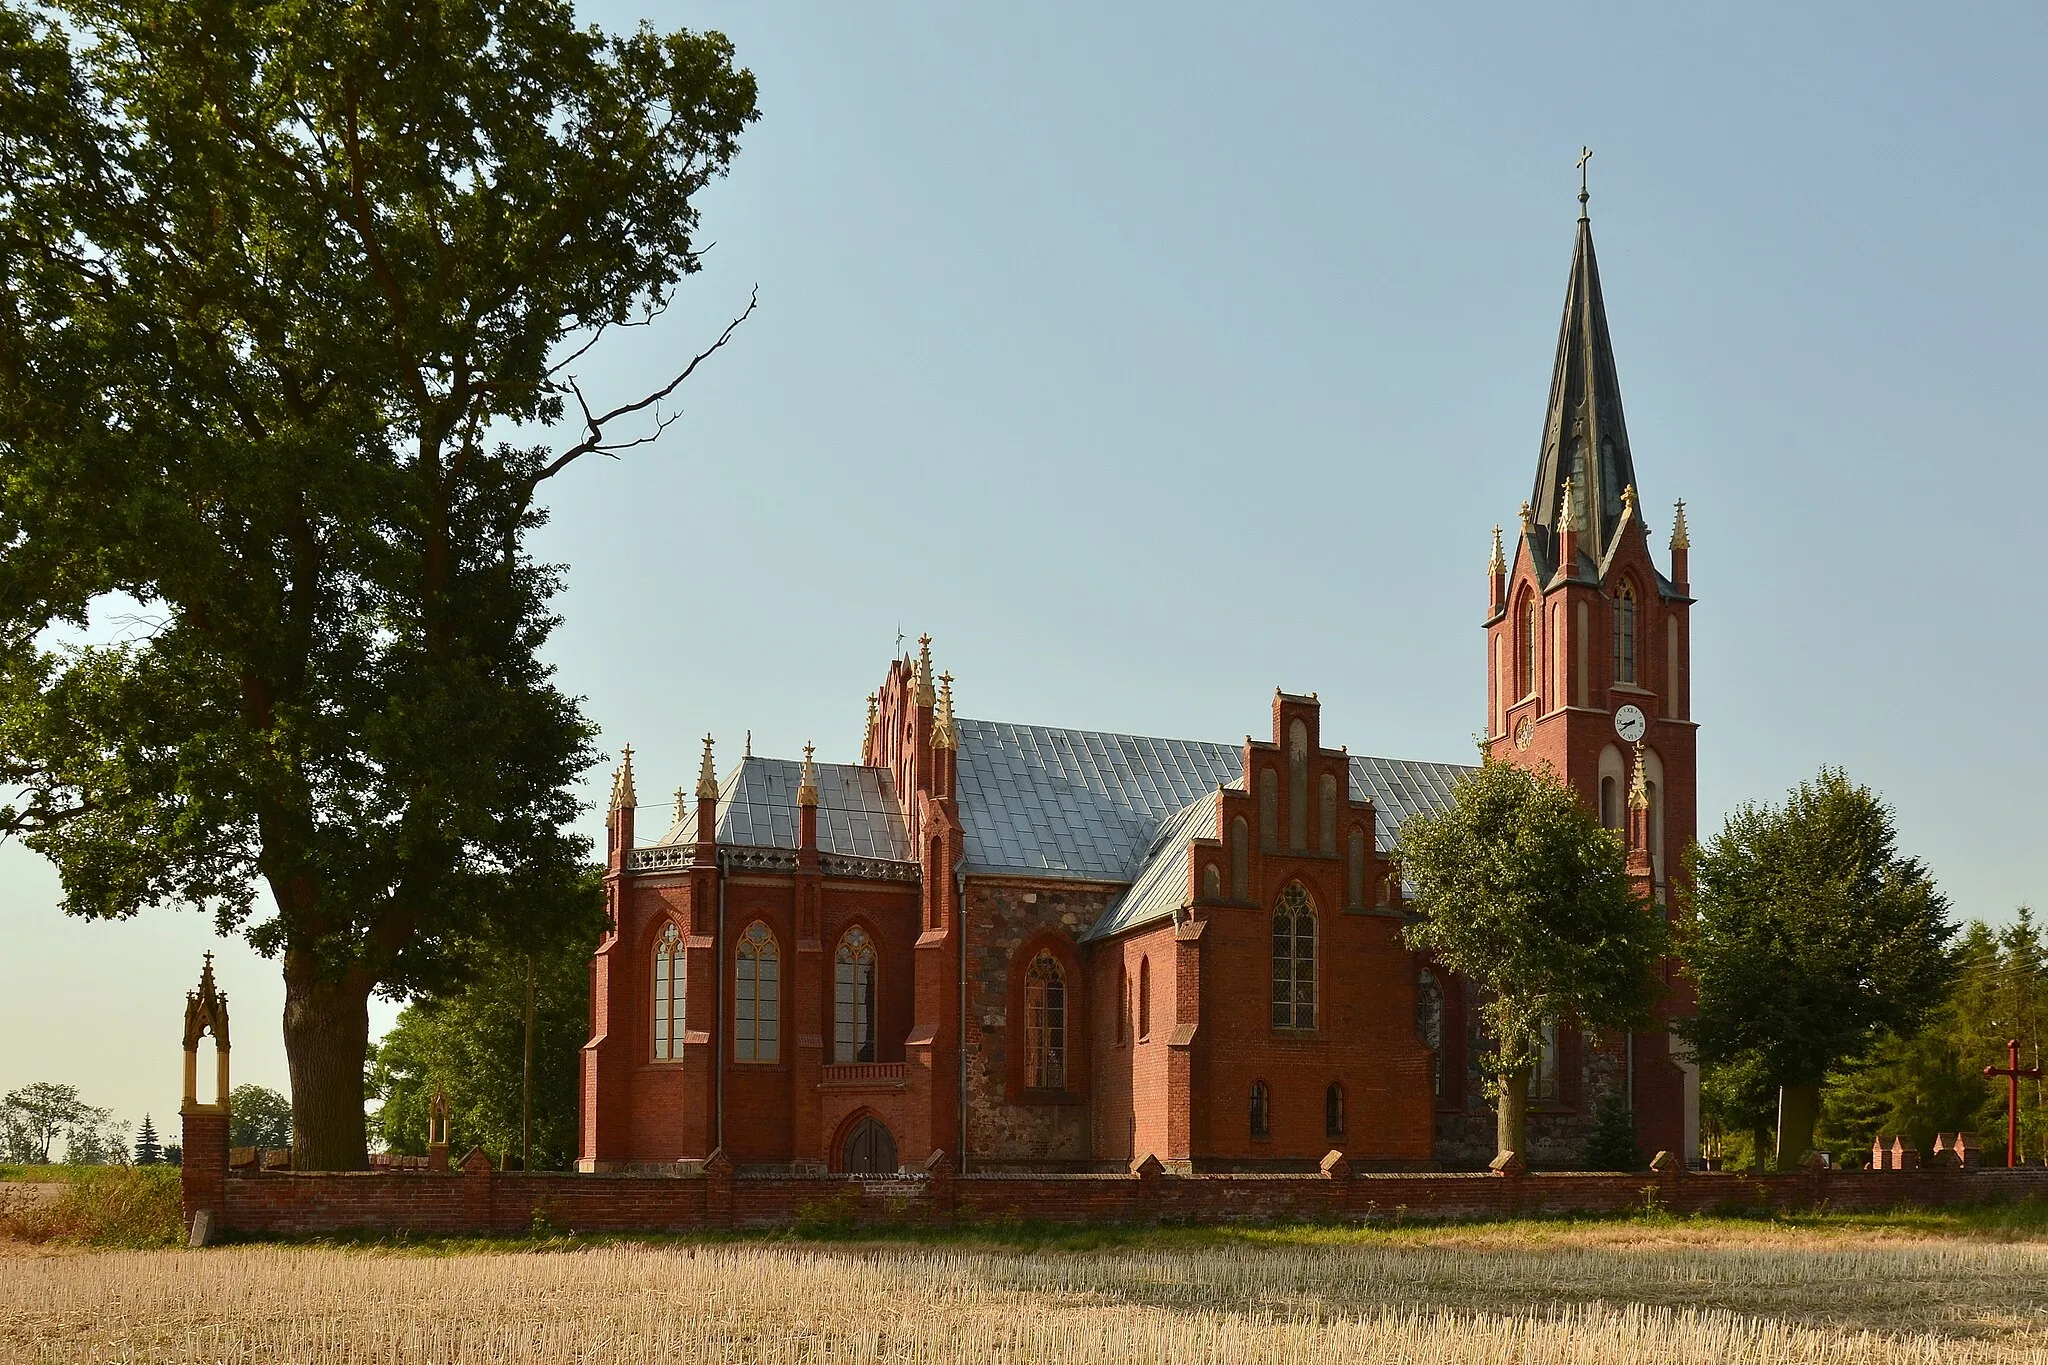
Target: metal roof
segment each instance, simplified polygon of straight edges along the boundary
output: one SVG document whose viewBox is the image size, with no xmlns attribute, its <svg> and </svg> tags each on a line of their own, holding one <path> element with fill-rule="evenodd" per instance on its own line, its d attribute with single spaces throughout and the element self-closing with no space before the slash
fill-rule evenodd
<svg viewBox="0 0 2048 1365">
<path fill-rule="evenodd" d="M 857 765 L 818 763 L 816 769 L 819 792 L 818 825 L 819 848 L 824 853 L 898 861 L 915 860 L 889 771 Z M 801 761 L 749 756 L 729 773 L 721 787 L 716 835 L 720 844 L 795 849 L 799 843 L 796 795 L 801 779 Z M 658 842 L 663 845 L 693 843 L 697 837 L 694 802 L 690 809 Z"/>
<path fill-rule="evenodd" d="M 967 872 L 1132 884 L 1087 933 L 1091 939 L 1167 916 L 1187 902 L 1186 851 L 1191 839 L 1216 835 L 1217 789 L 1242 778 L 1243 746 L 959 719 L 958 786 Z M 907 862 L 916 859 L 887 769 L 819 763 L 819 844 L 824 853 Z M 728 773 L 720 789 L 717 837 L 723 845 L 795 849 L 801 764 L 794 760 L 748 757 Z M 1378 849 L 1391 852 L 1399 826 L 1412 812 L 1444 807 L 1465 765 L 1351 756 L 1350 798 L 1375 802 Z M 657 842 L 663 846 L 695 842 L 695 805 Z"/>
<path fill-rule="evenodd" d="M 1215 837 L 1220 794 L 1215 791 L 1170 816 L 1160 826 L 1142 868 L 1129 890 L 1103 912 L 1082 936 L 1084 942 L 1105 937 L 1139 925 L 1165 919 L 1190 903 L 1188 850 L 1194 838 Z"/>
<path fill-rule="evenodd" d="M 966 838 L 967 871 L 1024 873 L 1046 877 L 1135 883 L 1167 818 L 1225 785 L 1236 786 L 1242 777 L 1243 746 L 961 719 L 957 723 L 960 737 L 958 790 Z M 1463 765 L 1351 756 L 1350 798 L 1373 800 L 1379 812 L 1377 847 L 1390 852 L 1400 823 L 1413 811 L 1447 805 L 1452 784 L 1471 768 Z"/>
</svg>

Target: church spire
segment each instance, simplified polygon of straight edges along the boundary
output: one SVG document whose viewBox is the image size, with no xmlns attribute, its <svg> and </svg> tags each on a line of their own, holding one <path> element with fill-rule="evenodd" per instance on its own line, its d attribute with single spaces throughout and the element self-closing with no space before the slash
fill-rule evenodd
<svg viewBox="0 0 2048 1365">
<path fill-rule="evenodd" d="M 1543 561 L 1556 565 L 1567 480 L 1577 494 L 1583 547 L 1598 560 L 1605 559 L 1625 518 L 1625 492 L 1636 483 L 1589 220 L 1580 217 L 1556 356 L 1540 459 L 1532 500 L 1532 547 Z M 1581 179 L 1582 216 L 1587 196 Z"/>
</svg>

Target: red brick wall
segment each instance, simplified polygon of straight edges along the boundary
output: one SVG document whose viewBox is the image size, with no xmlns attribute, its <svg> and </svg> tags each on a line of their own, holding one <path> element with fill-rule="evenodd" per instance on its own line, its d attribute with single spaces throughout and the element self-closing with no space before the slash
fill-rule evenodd
<svg viewBox="0 0 2048 1365">
<path fill-rule="evenodd" d="M 849 1218 L 863 1223 L 981 1221 L 1013 1217 L 1046 1222 L 1196 1222 L 1508 1217 L 1517 1215 L 1625 1212 L 1651 1203 L 1677 1213 L 1815 1207 L 1848 1210 L 1986 1203 L 2048 1195 L 2048 1169 L 1880 1172 L 1817 1172 L 1765 1176 L 1663 1173 L 1496 1176 L 1488 1174 L 952 1175 L 943 1167 L 930 1175 L 879 1181 L 832 1176 L 736 1176 L 724 1170 L 681 1177 L 496 1173 L 441 1175 L 420 1172 L 238 1175 L 225 1179 L 220 1226 L 253 1235 L 308 1235 L 357 1230 L 435 1235 L 517 1234 L 535 1226 L 537 1212 L 555 1229 L 585 1232 L 686 1231 L 703 1228 L 789 1226 L 806 1219 Z"/>
</svg>

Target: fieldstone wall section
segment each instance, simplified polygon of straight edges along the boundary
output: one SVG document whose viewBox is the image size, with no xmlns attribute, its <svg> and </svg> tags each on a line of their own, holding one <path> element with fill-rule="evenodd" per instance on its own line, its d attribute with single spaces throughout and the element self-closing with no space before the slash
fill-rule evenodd
<svg viewBox="0 0 2048 1365">
<path fill-rule="evenodd" d="M 965 903 L 968 937 L 967 1071 L 968 1146 L 976 1169 L 998 1168 L 1011 1163 L 1086 1165 L 1091 1159 L 1089 985 L 1075 944 L 1123 888 L 1080 885 L 1070 890 L 1025 883 L 970 879 Z M 1023 1086 L 1022 1057 L 1012 1053 L 1024 1002 L 1012 995 L 1040 948 L 1052 951 L 1066 969 L 1066 1088 L 1060 1093 L 1029 1092 Z"/>
</svg>

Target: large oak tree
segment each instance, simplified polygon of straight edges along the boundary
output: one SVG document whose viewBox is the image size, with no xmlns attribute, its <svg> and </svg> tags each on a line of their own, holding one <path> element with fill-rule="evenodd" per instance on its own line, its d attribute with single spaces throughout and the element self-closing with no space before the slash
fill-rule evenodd
<svg viewBox="0 0 2048 1365">
<path fill-rule="evenodd" d="M 586 852 L 570 784 L 595 760 L 591 729 L 540 660 L 558 574 L 525 553 L 540 485 L 584 456 L 650 440 L 675 416 L 669 398 L 738 321 L 655 391 L 587 400 L 574 366 L 596 339 L 662 311 L 698 263 L 699 192 L 725 172 L 756 109 L 755 84 L 718 33 L 587 30 L 556 0 L 62 0 L 54 12 L 0 0 L 0 774 L 15 790 L 0 825 L 56 862 L 68 914 L 119 919 L 161 902 L 200 904 L 283 966 L 297 1164 L 342 1169 L 365 1164 L 363 1078 L 369 994 L 406 995 L 448 984 L 456 942 L 522 943 L 566 933 Z M 114 643 L 61 644 L 115 603 L 131 625 Z"/>
</svg>

